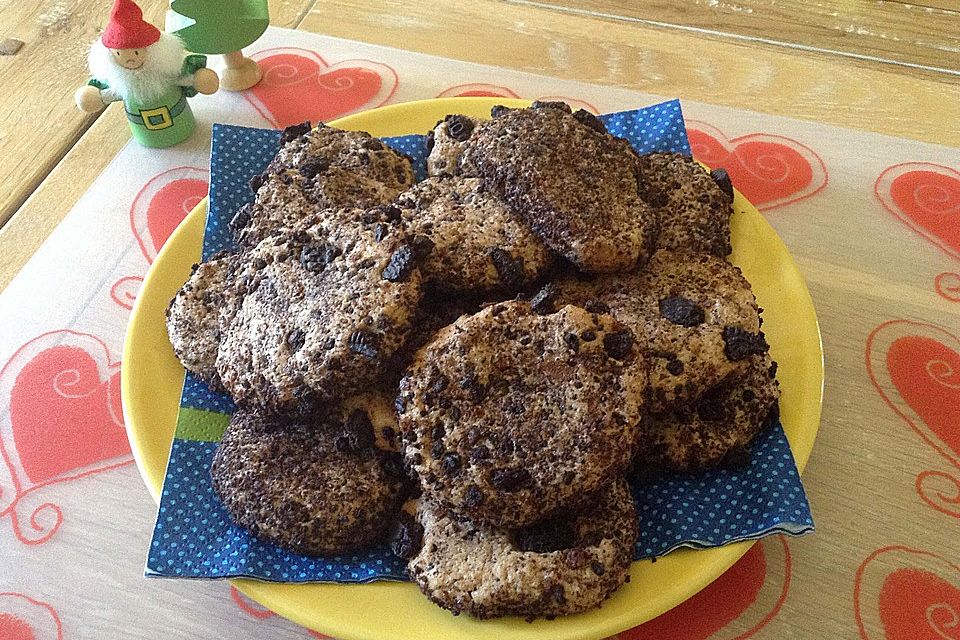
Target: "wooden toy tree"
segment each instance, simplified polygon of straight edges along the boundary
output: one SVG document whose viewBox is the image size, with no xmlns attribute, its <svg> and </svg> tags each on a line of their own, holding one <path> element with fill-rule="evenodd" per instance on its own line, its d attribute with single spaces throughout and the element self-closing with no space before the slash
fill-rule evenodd
<svg viewBox="0 0 960 640">
<path fill-rule="evenodd" d="M 167 16 L 166 29 L 180 37 L 188 50 L 195 53 L 223 55 L 225 67 L 221 80 L 221 87 L 231 91 L 240 91 L 254 86 L 261 79 L 261 70 L 255 61 L 244 56 L 241 51 L 259 38 L 267 28 L 269 20 L 267 0 L 172 0 Z"/>
</svg>

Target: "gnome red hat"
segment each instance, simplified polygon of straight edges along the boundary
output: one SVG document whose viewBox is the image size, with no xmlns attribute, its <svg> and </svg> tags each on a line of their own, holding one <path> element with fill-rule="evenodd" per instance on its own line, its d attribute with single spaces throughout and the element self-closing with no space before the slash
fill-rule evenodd
<svg viewBox="0 0 960 640">
<path fill-rule="evenodd" d="M 160 39 L 160 32 L 158 28 L 144 21 L 142 17 L 142 10 L 131 0 L 116 0 L 110 15 L 110 19 L 101 36 L 101 42 L 109 49 L 132 49 L 148 47 Z"/>
</svg>

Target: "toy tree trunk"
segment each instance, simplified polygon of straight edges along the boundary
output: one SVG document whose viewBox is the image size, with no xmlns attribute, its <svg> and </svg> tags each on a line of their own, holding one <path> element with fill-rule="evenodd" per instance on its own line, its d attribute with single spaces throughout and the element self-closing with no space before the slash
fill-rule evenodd
<svg viewBox="0 0 960 640">
<path fill-rule="evenodd" d="M 261 72 L 256 62 L 241 53 L 241 49 L 250 45 L 265 31 L 269 23 L 267 0 L 173 0 L 167 16 L 166 29 L 180 37 L 187 49 L 195 53 L 224 55 L 225 69 L 221 79 L 221 87 L 228 90 L 237 91 L 249 88 L 259 81 Z"/>
</svg>

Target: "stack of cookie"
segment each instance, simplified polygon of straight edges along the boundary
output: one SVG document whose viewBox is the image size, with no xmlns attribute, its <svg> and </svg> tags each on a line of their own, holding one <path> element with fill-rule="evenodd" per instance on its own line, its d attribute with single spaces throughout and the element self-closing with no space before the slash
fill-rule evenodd
<svg viewBox="0 0 960 640">
<path fill-rule="evenodd" d="M 429 134 L 428 179 L 415 184 L 411 161 L 367 134 L 306 125 L 285 130 L 275 161 L 250 184 L 257 196 L 231 222 L 239 250 L 197 266 L 168 311 L 168 331 L 176 353 L 188 370 L 231 395 L 239 407 L 222 440 L 211 471 L 214 487 L 234 519 L 256 535 L 305 554 L 337 554 L 392 538 L 392 551 L 408 561 L 408 572 L 430 599 L 449 610 L 479 616 L 560 616 L 597 606 L 627 579 L 639 526 L 627 474 L 652 475 L 745 463 L 752 440 L 775 417 L 778 391 L 751 286 L 728 261 L 733 190 L 724 172 L 708 173 L 689 158 L 674 154 L 638 155 L 591 114 L 556 103 L 536 103 L 528 109 L 495 108 L 489 121 L 451 114 Z"/>
</svg>

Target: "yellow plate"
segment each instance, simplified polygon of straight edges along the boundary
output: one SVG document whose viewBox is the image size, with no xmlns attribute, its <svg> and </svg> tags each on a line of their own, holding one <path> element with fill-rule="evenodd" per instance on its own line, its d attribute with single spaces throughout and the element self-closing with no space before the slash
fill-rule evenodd
<svg viewBox="0 0 960 640">
<path fill-rule="evenodd" d="M 478 621 L 465 615 L 456 617 L 430 603 L 412 583 L 382 582 L 364 585 L 314 584 L 277 584 L 239 578 L 233 583 L 249 597 L 297 623 L 344 640 L 396 640 L 433 638 L 474 640 L 514 638 L 550 640 L 602 638 L 645 622 L 684 601 L 718 577 L 750 548 L 752 541 L 706 550 L 678 550 L 653 563 L 648 560 L 633 563 L 630 583 L 620 588 L 602 608 L 574 616 L 530 623 L 518 618 Z M 207 205 L 206 198 L 191 212 L 166 243 L 148 273 L 131 316 L 124 348 L 122 375 L 123 412 L 136 463 L 155 500 L 159 498 L 176 421 L 184 371 L 175 358 L 164 327 L 165 306 L 189 276 L 191 265 L 199 260 Z M 778 376 L 782 386 L 781 419 L 799 468 L 802 472 L 811 451 L 820 420 L 823 373 L 821 344 L 816 316 L 808 290 L 787 248 L 764 218 L 738 192 L 732 222 L 734 252 L 730 259 L 744 271 L 764 312 L 764 328 L 774 357 L 779 363 Z M 340 128 L 370 131 L 376 137 L 426 132 L 447 113 L 461 113 L 486 118 L 493 103 L 524 107 L 527 102 L 482 98 L 452 98 L 399 104 L 348 116 L 330 124 Z"/>
</svg>

